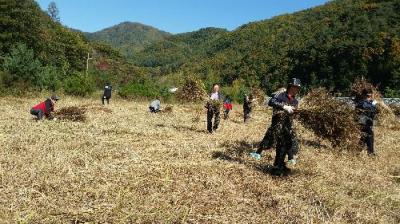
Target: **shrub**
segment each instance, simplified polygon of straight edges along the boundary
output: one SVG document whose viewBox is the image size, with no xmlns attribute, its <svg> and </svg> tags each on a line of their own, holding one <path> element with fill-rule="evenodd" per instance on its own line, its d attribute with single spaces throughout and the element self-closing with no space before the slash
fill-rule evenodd
<svg viewBox="0 0 400 224">
<path fill-rule="evenodd" d="M 87 75 L 79 74 L 80 73 L 77 73 L 73 74 L 67 78 L 65 80 L 63 85 L 65 93 L 70 95 L 81 96 L 86 96 L 92 94 L 95 90 L 95 88 L 93 80 Z"/>
<path fill-rule="evenodd" d="M 160 90 L 157 85 L 153 82 L 149 80 L 136 80 L 132 81 L 126 85 L 121 87 L 118 93 L 120 96 L 125 98 L 132 97 L 158 97 L 160 94 Z"/>
</svg>

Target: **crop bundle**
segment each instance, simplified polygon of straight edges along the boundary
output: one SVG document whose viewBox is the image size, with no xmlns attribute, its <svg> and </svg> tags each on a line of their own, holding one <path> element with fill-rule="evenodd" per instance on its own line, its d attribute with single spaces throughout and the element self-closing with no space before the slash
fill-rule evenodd
<svg viewBox="0 0 400 224">
<path fill-rule="evenodd" d="M 55 118 L 62 120 L 65 120 L 77 122 L 82 122 L 86 120 L 86 116 L 85 114 L 86 110 L 75 106 L 69 106 L 71 107 L 66 107 L 62 108 L 54 113 Z"/>
<path fill-rule="evenodd" d="M 164 113 L 172 113 L 173 111 L 173 107 L 171 106 L 167 106 L 161 111 Z"/>
<path fill-rule="evenodd" d="M 356 114 L 354 109 L 349 105 L 334 99 L 325 89 L 317 89 L 312 91 L 304 97 L 300 108 L 296 113 L 295 118 L 299 120 L 306 128 L 311 130 L 319 137 L 329 140 L 332 144 L 332 146 L 343 149 L 352 150 L 360 150 L 359 142 L 361 134 L 356 121 Z"/>
<path fill-rule="evenodd" d="M 201 80 L 194 77 L 187 77 L 184 84 L 181 88 L 179 88 L 176 95 L 178 100 L 185 102 L 197 102 L 202 101 L 206 98 L 207 94 L 206 95 L 204 84 Z"/>
<path fill-rule="evenodd" d="M 265 96 L 266 98 L 266 96 L 264 92 L 265 91 L 263 91 L 259 88 L 253 88 L 251 89 L 251 93 L 253 97 L 253 98 L 257 99 L 258 104 L 263 105 L 266 99 Z"/>
<path fill-rule="evenodd" d="M 395 115 L 399 117 L 400 117 L 400 105 L 398 104 L 390 104 L 389 106 L 392 110 Z"/>
</svg>

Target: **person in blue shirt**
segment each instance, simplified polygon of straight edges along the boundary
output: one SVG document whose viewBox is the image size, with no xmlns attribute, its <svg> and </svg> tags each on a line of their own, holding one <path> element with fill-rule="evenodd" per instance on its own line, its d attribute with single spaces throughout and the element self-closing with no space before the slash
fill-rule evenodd
<svg viewBox="0 0 400 224">
<path fill-rule="evenodd" d="M 361 142 L 366 145 L 368 154 L 371 155 L 375 155 L 374 148 L 374 137 L 373 126 L 376 113 L 376 106 L 377 102 L 373 98 L 373 93 L 371 89 L 366 89 L 362 91 L 363 98 L 356 100 L 356 110 L 358 117 L 358 123 L 360 127 L 362 134 L 361 138 Z"/>
</svg>

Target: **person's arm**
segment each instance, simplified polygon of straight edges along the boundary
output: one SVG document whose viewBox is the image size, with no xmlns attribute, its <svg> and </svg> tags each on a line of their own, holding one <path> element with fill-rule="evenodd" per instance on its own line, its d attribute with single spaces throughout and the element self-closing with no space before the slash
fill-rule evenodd
<svg viewBox="0 0 400 224">
<path fill-rule="evenodd" d="M 281 99 L 281 94 L 277 94 L 279 95 L 275 95 L 269 100 L 268 105 L 271 107 L 279 109 L 283 109 L 285 105 L 284 101 L 283 103 Z"/>
</svg>

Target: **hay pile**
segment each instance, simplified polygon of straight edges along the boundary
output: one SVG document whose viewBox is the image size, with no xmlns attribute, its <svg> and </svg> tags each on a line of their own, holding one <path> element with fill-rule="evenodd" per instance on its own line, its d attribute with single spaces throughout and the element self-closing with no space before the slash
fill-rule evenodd
<svg viewBox="0 0 400 224">
<path fill-rule="evenodd" d="M 266 99 L 266 95 L 263 90 L 259 89 L 261 88 L 254 87 L 251 89 L 251 93 L 253 97 L 253 98 L 257 100 L 258 104 L 263 105 Z"/>
<path fill-rule="evenodd" d="M 393 112 L 396 116 L 400 117 L 400 105 L 398 104 L 390 104 L 389 106 Z"/>
<path fill-rule="evenodd" d="M 54 117 L 60 120 L 65 120 L 77 122 L 82 122 L 86 120 L 86 116 L 85 114 L 86 110 L 75 106 L 69 106 L 71 107 L 66 107 L 62 108 L 54 113 Z"/>
<path fill-rule="evenodd" d="M 329 94 L 327 90 L 320 88 L 312 91 L 304 97 L 301 105 L 301 109 L 297 111 L 295 116 L 306 128 L 311 130 L 319 137 L 329 140 L 335 148 L 359 151 L 361 149 L 359 145 L 360 134 L 361 134 L 355 118 L 356 116 L 355 110 L 351 108 L 348 104 L 336 100 Z"/>
<path fill-rule="evenodd" d="M 176 94 L 177 99 L 183 102 L 196 102 L 203 101 L 207 96 L 205 89 L 204 83 L 199 79 L 194 77 L 187 77 L 184 84 L 181 88 L 179 88 Z"/>
<path fill-rule="evenodd" d="M 172 113 L 173 111 L 173 106 L 167 106 L 161 111 L 164 113 Z"/>
</svg>

